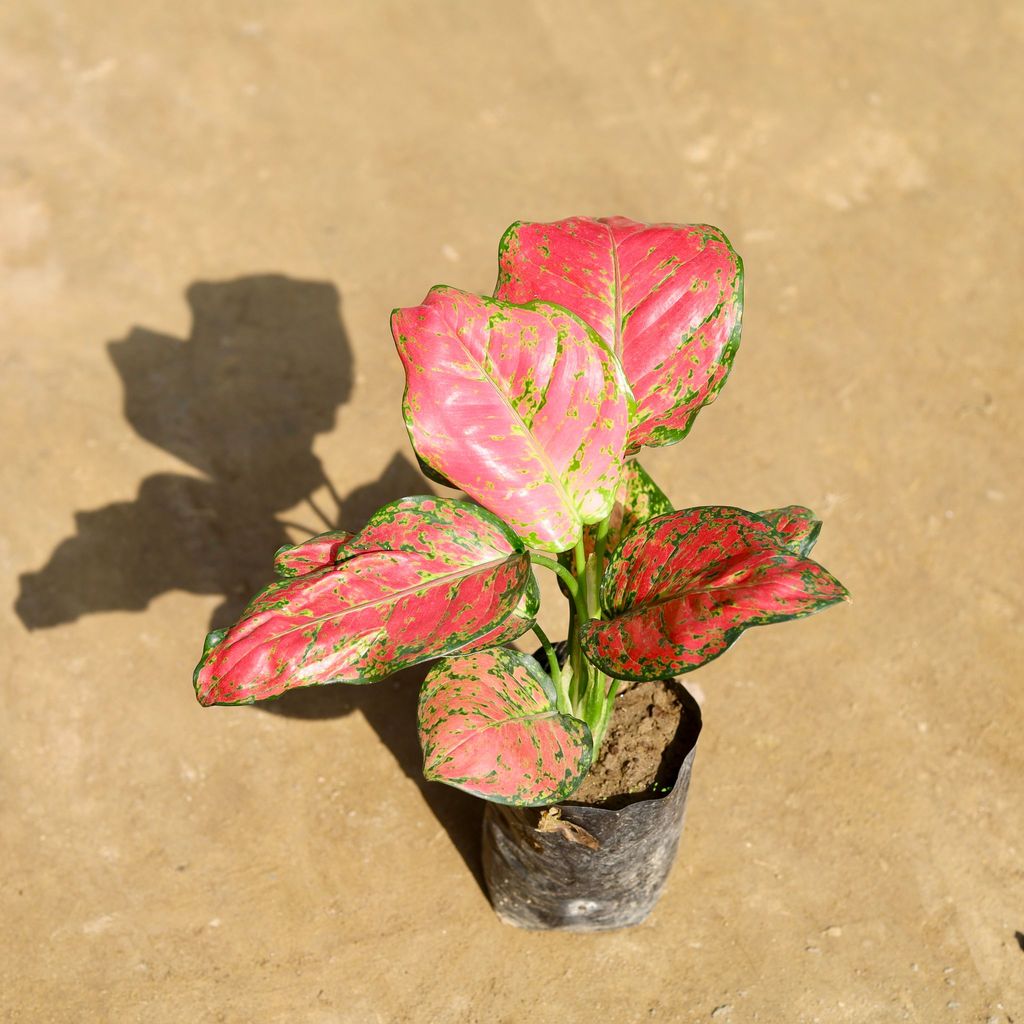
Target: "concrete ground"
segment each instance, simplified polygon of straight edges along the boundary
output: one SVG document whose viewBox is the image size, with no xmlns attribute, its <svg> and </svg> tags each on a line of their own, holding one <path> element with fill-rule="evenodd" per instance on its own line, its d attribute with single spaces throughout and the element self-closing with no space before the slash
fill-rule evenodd
<svg viewBox="0 0 1024 1024">
<path fill-rule="evenodd" d="M 1009 2 L 684 3 L 646 0 L 543 3 L 15 0 L 0 7 L 0 264 L 3 701 L 0 753 L 0 1017 L 11 1022 L 362 1024 L 366 1022 L 857 1022 L 1024 1022 L 1024 698 L 1022 694 L 1021 357 L 1023 6 Z M 682 445 L 649 453 L 645 464 L 678 504 L 812 505 L 826 521 L 817 556 L 851 588 L 855 602 L 806 621 L 754 632 L 689 681 L 705 717 L 682 849 L 663 902 L 641 928 L 596 936 L 523 933 L 498 925 L 477 882 L 479 804 L 418 778 L 414 679 L 298 697 L 274 709 L 199 709 L 190 682 L 204 634 L 263 581 L 275 546 L 337 517 L 353 528 L 384 500 L 426 488 L 412 466 L 399 408 L 403 379 L 387 330 L 392 306 L 416 304 L 434 282 L 490 290 L 498 237 L 508 222 L 581 213 L 722 225 L 747 261 L 745 337 L 728 386 Z M 544 626 L 559 630 L 557 595 L 548 587 Z"/>
</svg>

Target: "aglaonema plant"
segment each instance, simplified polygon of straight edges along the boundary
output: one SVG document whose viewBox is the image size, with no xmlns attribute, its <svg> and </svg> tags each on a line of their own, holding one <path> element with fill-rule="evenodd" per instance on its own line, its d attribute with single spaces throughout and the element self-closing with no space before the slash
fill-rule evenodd
<svg viewBox="0 0 1024 1024">
<path fill-rule="evenodd" d="M 427 476 L 464 492 L 470 500 L 418 495 L 384 505 L 358 533 L 330 532 L 277 552 L 277 580 L 254 597 L 235 626 L 209 635 L 193 681 L 201 704 L 238 704 L 274 698 L 295 687 L 337 683 L 366 684 L 435 658 L 422 686 L 418 721 L 426 775 L 493 801 L 522 806 L 548 805 L 570 797 L 598 756 L 621 682 L 662 679 L 691 671 L 719 656 L 749 627 L 806 616 L 845 598 L 843 585 L 808 556 L 821 525 L 807 508 L 792 506 L 754 513 L 721 505 L 677 510 L 634 457 L 642 447 L 673 444 L 686 436 L 701 408 L 713 401 L 726 380 L 740 340 L 743 265 L 722 231 L 709 226 L 644 225 L 622 218 L 573 218 L 550 224 L 514 223 L 500 241 L 498 281 L 493 298 L 436 286 L 419 306 L 394 311 L 391 328 L 407 380 L 403 408 L 411 443 Z M 563 659 L 538 624 L 537 567 L 555 572 L 568 603 L 567 654 Z M 508 645 L 532 629 L 542 644 L 546 665 Z"/>
</svg>

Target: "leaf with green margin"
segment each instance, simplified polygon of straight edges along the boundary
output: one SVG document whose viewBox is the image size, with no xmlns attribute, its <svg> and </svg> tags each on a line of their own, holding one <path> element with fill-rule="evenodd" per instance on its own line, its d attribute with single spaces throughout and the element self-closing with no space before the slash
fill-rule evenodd
<svg viewBox="0 0 1024 1024">
<path fill-rule="evenodd" d="M 521 540 L 498 518 L 473 503 L 421 495 L 385 505 L 344 549 L 345 559 L 301 576 L 272 583 L 252 600 L 238 623 L 209 637 L 194 679 L 198 699 L 204 704 L 238 704 L 275 697 L 294 687 L 337 682 L 364 683 L 377 681 L 414 664 L 458 651 L 498 628 L 514 613 L 531 581 L 530 561 Z"/>
<path fill-rule="evenodd" d="M 453 655 L 432 668 L 424 682 L 420 696 L 418 722 L 426 778 L 442 782 L 495 802 L 520 806 L 548 805 L 566 799 L 580 784 L 591 764 L 594 744 L 586 722 L 557 712 L 555 686 L 533 657 L 504 648 L 495 648 L 468 655 Z"/>
<path fill-rule="evenodd" d="M 822 522 L 817 519 L 814 512 L 804 506 L 793 505 L 780 508 L 766 510 L 756 513 L 763 519 L 769 522 L 778 534 L 784 538 L 787 548 L 795 554 L 804 557 L 810 554 L 822 527 Z"/>
<path fill-rule="evenodd" d="M 415 449 L 413 453 L 416 459 L 419 471 L 428 479 L 432 482 L 448 488 L 459 490 L 456 486 L 444 476 L 435 470 L 419 456 Z"/>
<path fill-rule="evenodd" d="M 566 310 L 543 303 L 518 306 L 440 286 L 431 290 L 421 306 L 394 311 L 391 329 L 408 378 L 403 405 L 408 432 L 419 459 L 506 521 L 532 548 L 560 552 L 576 545 L 584 524 L 599 522 L 609 513 L 621 467 L 631 399 L 620 365 L 592 329 Z"/>
<path fill-rule="evenodd" d="M 631 424 L 627 453 L 635 453 L 643 445 L 657 446 L 675 443 L 687 435 L 700 409 L 715 399 L 725 382 L 740 341 L 743 294 L 743 264 L 723 232 L 709 225 L 642 224 L 622 217 L 599 218 L 574 217 L 551 223 L 513 223 L 499 244 L 499 272 L 494 296 L 517 303 L 540 300 L 564 306 L 590 324 L 619 357 L 638 405 Z"/>
<path fill-rule="evenodd" d="M 818 563 L 791 553 L 784 539 L 760 516 L 734 507 L 712 506 L 687 509 L 653 519 L 635 529 L 613 554 L 602 587 L 602 600 L 609 619 L 589 621 L 581 630 L 581 643 L 588 660 L 617 679 L 653 680 L 691 671 L 721 655 L 746 628 L 810 615 L 847 597 L 846 589 Z"/>
<path fill-rule="evenodd" d="M 274 565 L 275 574 L 282 578 L 293 578 L 334 563 L 347 544 L 355 537 L 349 531 L 338 530 L 320 534 L 298 544 L 281 546 L 275 554 Z"/>
<path fill-rule="evenodd" d="M 540 592 L 535 575 L 531 571 L 526 589 L 517 606 L 509 617 L 488 634 L 462 648 L 459 653 L 465 654 L 510 643 L 534 627 L 540 604 Z"/>
<path fill-rule="evenodd" d="M 274 567 L 280 577 L 292 577 L 335 563 L 362 551 L 380 550 L 380 544 L 392 543 L 385 533 L 383 537 L 375 524 L 382 513 L 377 512 L 358 537 L 343 530 L 333 530 L 291 547 L 280 548 L 274 562 Z M 534 627 L 541 604 L 541 591 L 537 584 L 537 577 L 530 571 L 526 587 L 517 605 L 503 623 L 462 649 L 463 653 L 512 642 Z M 406 501 L 431 500 L 426 495 Z"/>
</svg>

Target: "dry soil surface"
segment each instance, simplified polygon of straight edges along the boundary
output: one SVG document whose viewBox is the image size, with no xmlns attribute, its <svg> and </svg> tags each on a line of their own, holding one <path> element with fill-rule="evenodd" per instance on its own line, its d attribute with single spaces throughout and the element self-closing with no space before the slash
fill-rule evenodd
<svg viewBox="0 0 1024 1024">
<path fill-rule="evenodd" d="M 1022 694 L 1021 357 L 1023 5 L 1016 2 L 434 2 L 23 0 L 0 5 L 0 301 L 3 684 L 0 895 L 0 1013 L 5 1021 L 275 1024 L 774 1022 L 1024 1022 L 1024 698 Z M 295 696 L 269 710 L 198 707 L 189 678 L 205 633 L 264 581 L 274 548 L 337 519 L 353 528 L 386 499 L 427 489 L 411 462 L 399 406 L 404 381 L 387 330 L 391 307 L 414 304 L 438 281 L 487 292 L 495 277 L 497 237 L 509 222 L 581 213 L 722 225 L 746 260 L 745 336 L 729 384 L 683 444 L 645 455 L 645 465 L 677 504 L 811 505 L 827 523 L 815 553 L 851 588 L 855 602 L 805 621 L 755 631 L 689 681 L 705 718 L 681 852 L 664 899 L 643 927 L 604 935 L 526 934 L 498 925 L 478 884 L 478 803 L 418 778 L 414 679 Z M 558 592 L 545 580 L 545 628 L 560 630 Z"/>
</svg>

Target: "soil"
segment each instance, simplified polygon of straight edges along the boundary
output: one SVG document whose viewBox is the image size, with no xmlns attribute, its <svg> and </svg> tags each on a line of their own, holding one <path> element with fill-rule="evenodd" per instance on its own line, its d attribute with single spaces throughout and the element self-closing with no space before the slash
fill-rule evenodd
<svg viewBox="0 0 1024 1024">
<path fill-rule="evenodd" d="M 686 720 L 685 704 L 676 682 L 659 680 L 632 684 L 617 695 L 611 720 L 597 760 L 570 802 L 610 807 L 618 807 L 643 798 L 665 794 L 671 790 L 683 761 L 693 744 L 693 714 Z"/>
</svg>

